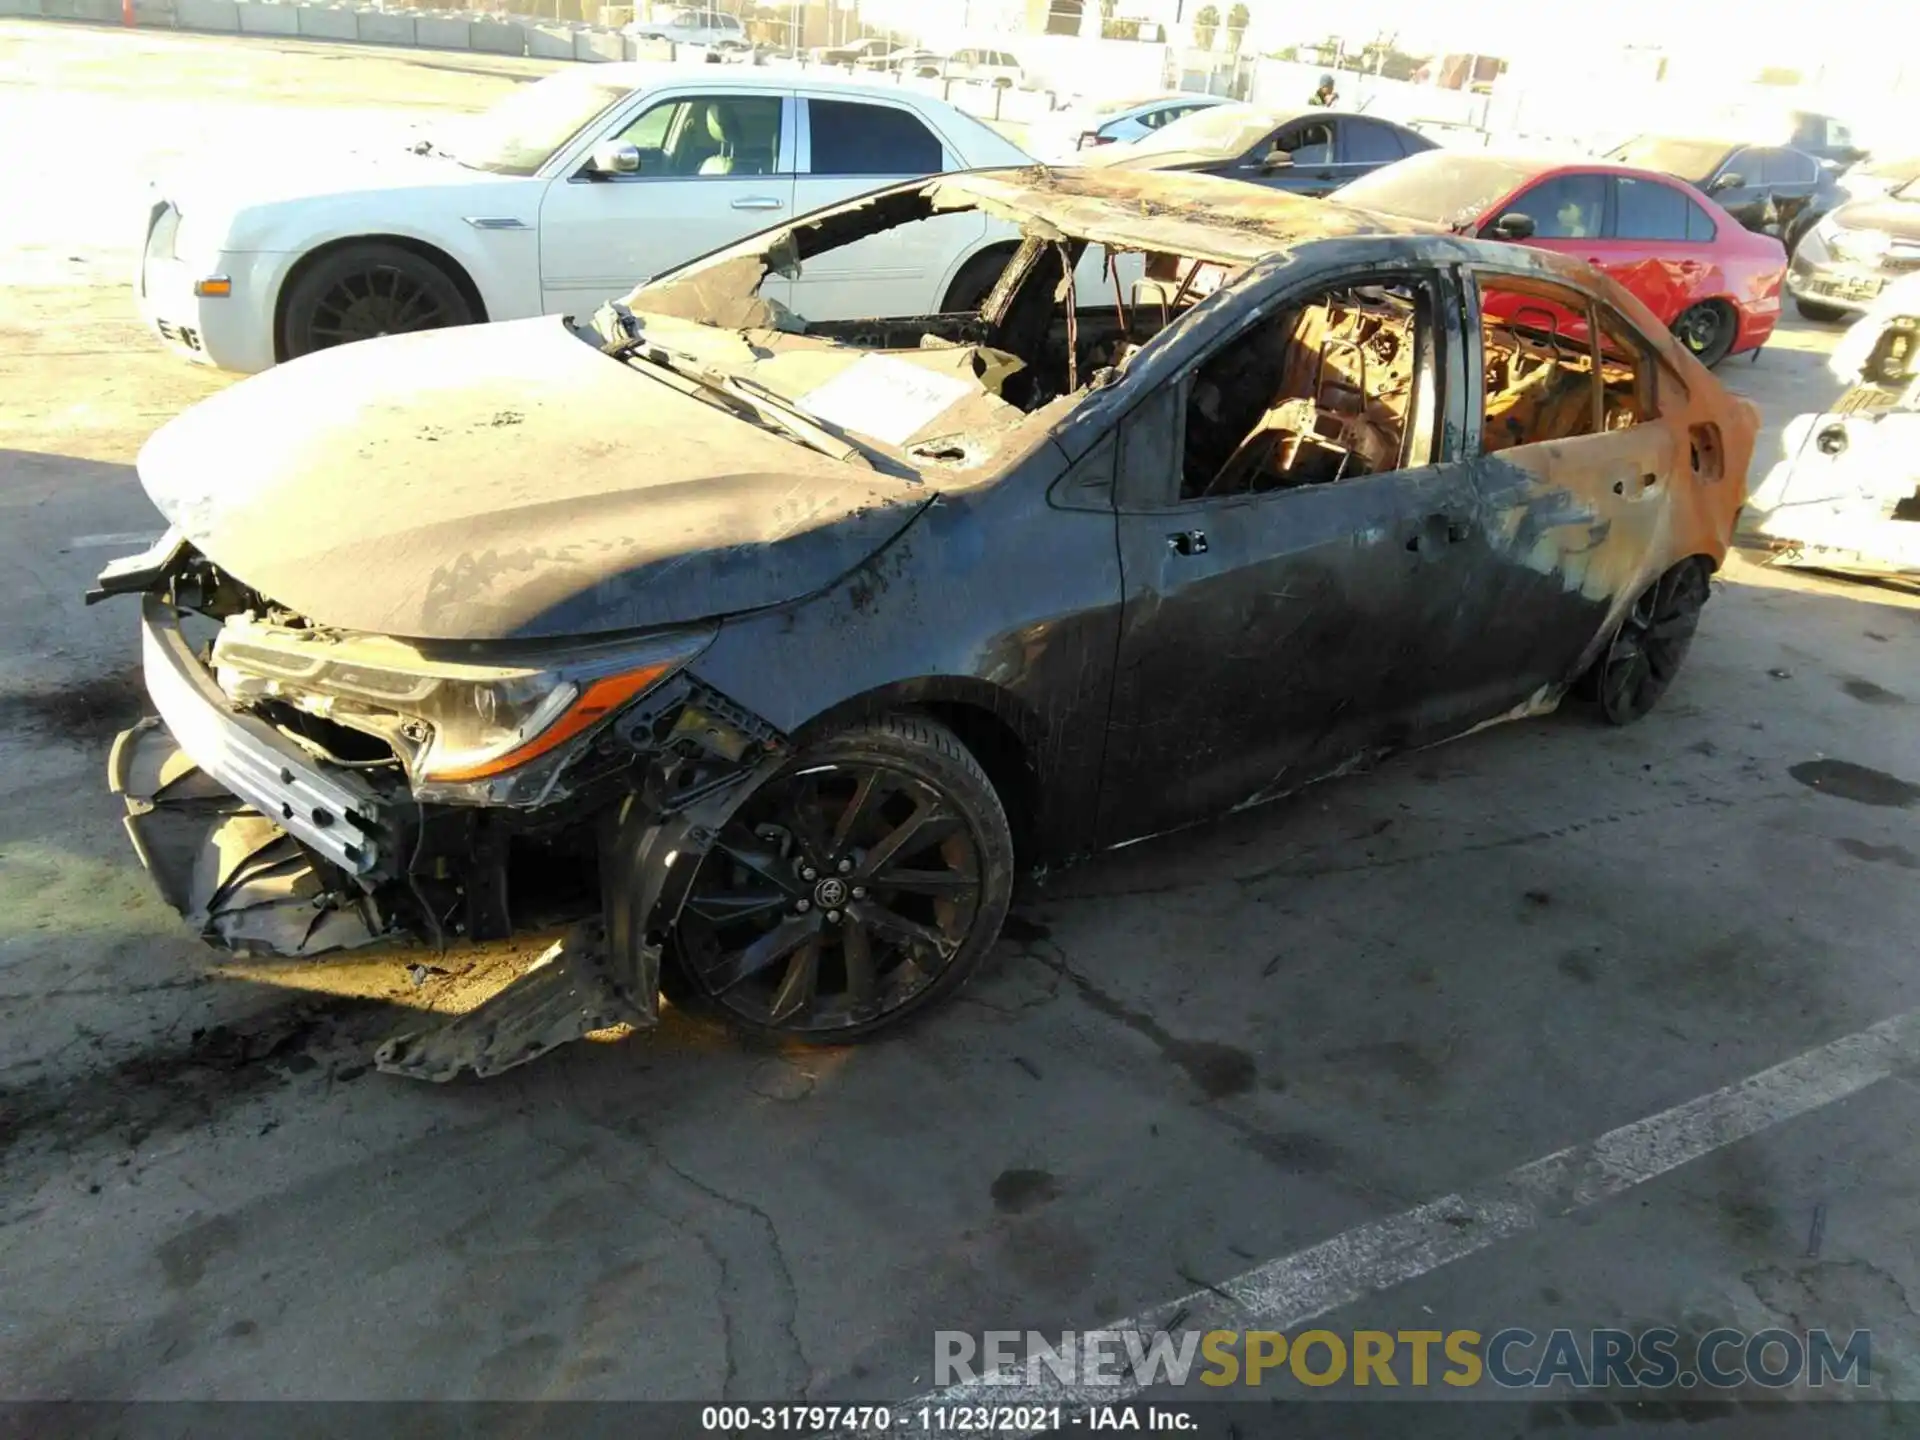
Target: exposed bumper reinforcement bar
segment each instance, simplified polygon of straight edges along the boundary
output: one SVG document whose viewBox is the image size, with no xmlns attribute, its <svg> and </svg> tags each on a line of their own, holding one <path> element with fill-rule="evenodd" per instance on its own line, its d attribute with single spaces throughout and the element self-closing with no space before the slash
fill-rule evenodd
<svg viewBox="0 0 1920 1440">
<path fill-rule="evenodd" d="M 145 680 L 151 699 L 176 743 L 205 773 L 314 852 L 363 883 L 392 873 L 396 858 L 383 823 L 383 801 L 371 787 L 350 772 L 326 770 L 263 720 L 234 710 L 182 635 L 175 612 L 157 597 L 148 596 L 143 600 L 142 639 Z M 122 777 L 114 776 L 116 790 L 123 790 Z"/>
</svg>

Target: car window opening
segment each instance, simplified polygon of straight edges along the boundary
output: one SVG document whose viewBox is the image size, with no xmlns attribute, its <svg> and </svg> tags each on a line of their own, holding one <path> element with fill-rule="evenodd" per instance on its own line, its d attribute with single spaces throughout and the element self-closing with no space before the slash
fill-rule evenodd
<svg viewBox="0 0 1920 1440">
<path fill-rule="evenodd" d="M 1589 304 L 1582 298 L 1547 285 L 1511 286 L 1498 282 L 1481 283 L 1484 372 L 1483 455 L 1518 447 L 1569 439 L 1641 423 L 1654 415 L 1650 376 L 1644 360 L 1635 364 L 1632 351 L 1615 342 L 1596 355 Z M 1596 373 L 1601 381 L 1600 395 L 1595 392 Z"/>
<path fill-rule="evenodd" d="M 1331 483 L 1399 468 L 1405 463 L 1423 337 L 1431 334 L 1428 291 L 1409 282 L 1341 286 L 1259 325 L 1215 355 L 1194 374 L 1188 400 L 1182 498 L 1209 498 Z"/>
</svg>

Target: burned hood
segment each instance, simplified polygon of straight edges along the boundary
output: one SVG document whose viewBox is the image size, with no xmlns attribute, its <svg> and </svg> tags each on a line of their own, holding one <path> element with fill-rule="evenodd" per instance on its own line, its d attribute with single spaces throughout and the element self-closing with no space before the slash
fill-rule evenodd
<svg viewBox="0 0 1920 1440">
<path fill-rule="evenodd" d="M 788 602 L 826 586 L 889 542 L 931 498 L 928 487 L 835 460 L 685 394 L 581 341 L 558 316 L 405 335 L 324 351 L 245 380 L 188 411 L 155 434 L 140 453 L 140 478 L 158 509 L 211 561 L 272 600 L 325 625 L 419 639 L 478 640 L 583 636 L 685 622 Z"/>
</svg>

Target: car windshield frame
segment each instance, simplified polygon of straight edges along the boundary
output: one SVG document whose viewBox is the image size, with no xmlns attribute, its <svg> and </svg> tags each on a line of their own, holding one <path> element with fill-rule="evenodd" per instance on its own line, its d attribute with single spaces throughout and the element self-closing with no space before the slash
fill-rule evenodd
<svg viewBox="0 0 1920 1440">
<path fill-rule="evenodd" d="M 1420 152 L 1353 181 L 1339 193 L 1343 204 L 1464 230 L 1473 226 L 1500 200 L 1534 181 L 1545 172 L 1541 167 L 1493 155 L 1477 155 L 1469 151 L 1438 149 Z"/>
<path fill-rule="evenodd" d="M 1224 160 L 1236 159 L 1287 122 L 1288 118 L 1247 106 L 1228 104 L 1204 106 L 1163 126 L 1131 147 L 1132 154 L 1189 153 Z"/>
<path fill-rule="evenodd" d="M 489 109 L 465 118 L 439 147 L 464 166 L 484 172 L 524 178 L 535 175 L 585 129 L 634 94 L 632 86 L 595 79 L 590 68 L 582 71 L 560 71 L 514 91 Z"/>
<path fill-rule="evenodd" d="M 1724 141 L 1652 135 L 1642 135 L 1624 143 L 1608 153 L 1606 158 L 1641 169 L 1677 176 L 1692 182 L 1702 181 L 1712 176 L 1734 151 L 1742 147 Z"/>
</svg>

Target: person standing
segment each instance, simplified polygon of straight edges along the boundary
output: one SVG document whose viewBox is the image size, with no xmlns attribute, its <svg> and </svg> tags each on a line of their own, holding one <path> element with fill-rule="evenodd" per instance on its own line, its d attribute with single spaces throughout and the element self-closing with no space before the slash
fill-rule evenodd
<svg viewBox="0 0 1920 1440">
<path fill-rule="evenodd" d="M 1338 101 L 1334 74 L 1324 72 L 1320 77 L 1319 86 L 1307 102 L 1310 106 L 1330 108 Z"/>
</svg>

